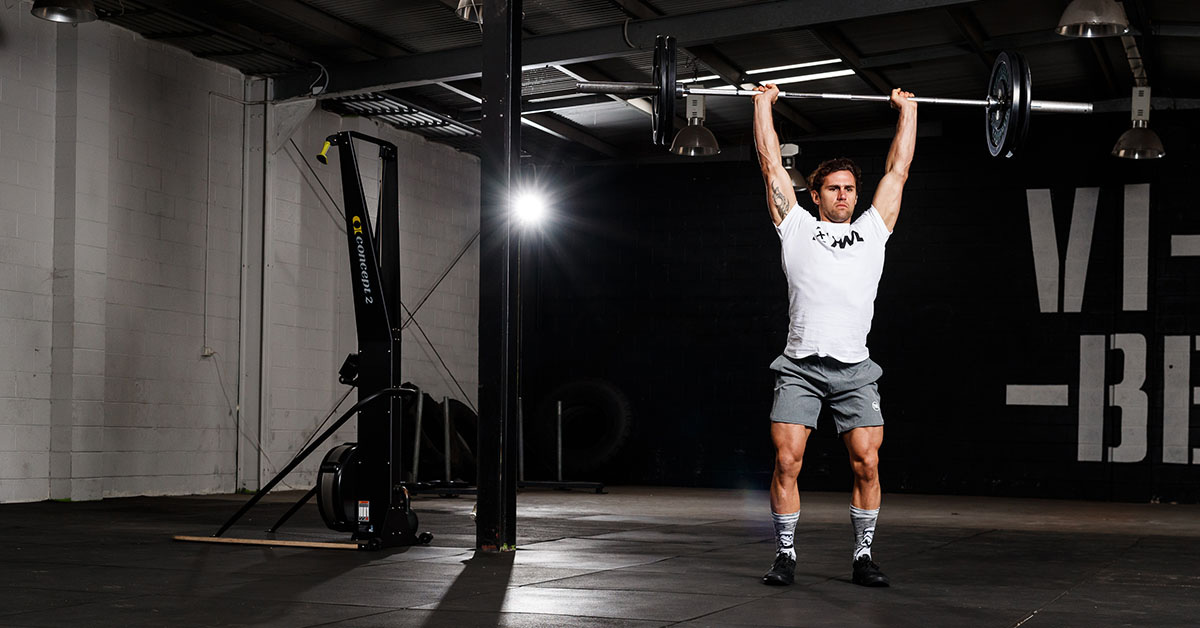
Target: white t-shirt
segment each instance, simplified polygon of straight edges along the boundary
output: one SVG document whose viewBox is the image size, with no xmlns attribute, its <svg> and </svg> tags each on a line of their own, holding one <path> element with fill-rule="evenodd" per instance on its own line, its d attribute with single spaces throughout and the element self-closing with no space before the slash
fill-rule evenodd
<svg viewBox="0 0 1200 628">
<path fill-rule="evenodd" d="M 866 342 L 873 316 L 873 306 L 884 263 L 886 241 L 890 234 L 881 216 L 873 206 L 852 223 L 835 223 L 819 221 L 797 203 L 776 228 L 781 240 L 782 264 L 788 283 L 790 325 L 785 355 L 798 359 L 814 354 L 850 364 L 861 362 L 869 357 Z"/>
</svg>

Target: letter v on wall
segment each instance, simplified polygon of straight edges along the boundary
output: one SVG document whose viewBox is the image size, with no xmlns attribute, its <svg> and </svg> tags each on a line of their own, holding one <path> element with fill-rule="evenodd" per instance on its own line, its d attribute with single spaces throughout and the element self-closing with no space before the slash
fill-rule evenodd
<svg viewBox="0 0 1200 628">
<path fill-rule="evenodd" d="M 1050 191 L 1046 189 L 1026 190 L 1040 311 L 1044 313 L 1058 312 L 1060 304 L 1059 280 L 1062 276 L 1061 312 L 1081 312 L 1099 195 L 1099 188 L 1078 188 L 1075 194 L 1065 259 L 1065 264 L 1060 264 Z M 1122 310 L 1127 311 L 1146 311 L 1148 299 L 1149 184 L 1125 185 L 1124 192 Z"/>
<path fill-rule="evenodd" d="M 1039 305 L 1041 313 L 1058 312 L 1059 276 L 1059 259 L 1050 192 L 1048 189 L 1031 189 L 1026 191 L 1036 283 L 1038 289 Z"/>
<path fill-rule="evenodd" d="M 1047 313 L 1059 311 L 1059 286 L 1060 268 L 1063 275 L 1062 302 L 1062 312 L 1080 312 L 1082 303 L 1099 193 L 1099 188 L 1080 188 L 1076 191 L 1067 247 L 1065 269 L 1061 266 L 1054 224 L 1053 211 L 1050 191 L 1046 189 L 1027 189 L 1027 199 L 1039 300 L 1040 312 Z"/>
<path fill-rule="evenodd" d="M 1099 188 L 1080 188 L 1076 191 L 1067 248 L 1064 272 L 1063 295 L 1063 312 L 1080 312 L 1085 288 L 1088 263 L 1095 223 L 1096 210 L 1099 194 Z"/>
</svg>

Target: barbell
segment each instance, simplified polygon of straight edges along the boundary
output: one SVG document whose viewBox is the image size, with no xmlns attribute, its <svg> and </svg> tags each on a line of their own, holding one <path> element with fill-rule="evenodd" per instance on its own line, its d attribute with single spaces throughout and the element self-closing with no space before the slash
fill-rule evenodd
<svg viewBox="0 0 1200 628">
<path fill-rule="evenodd" d="M 1092 113 L 1093 103 L 1037 100 L 1031 99 L 1031 72 L 1025 57 L 1018 52 L 1005 51 L 999 53 L 993 65 L 985 98 L 973 99 L 930 97 L 916 97 L 909 99 L 924 104 L 984 107 L 986 117 L 986 140 L 991 156 L 1012 157 L 1023 144 L 1029 129 L 1029 117 L 1032 112 L 1067 113 Z M 675 100 L 692 95 L 717 96 L 753 96 L 760 92 L 744 89 L 725 89 L 696 87 L 676 82 L 676 45 L 674 37 L 659 35 L 656 39 L 651 83 L 599 82 L 578 82 L 576 88 L 578 92 L 649 97 L 653 103 L 652 130 L 654 145 L 666 146 L 670 143 L 674 124 Z M 778 98 L 888 102 L 890 96 L 834 93 L 781 92 Z"/>
</svg>

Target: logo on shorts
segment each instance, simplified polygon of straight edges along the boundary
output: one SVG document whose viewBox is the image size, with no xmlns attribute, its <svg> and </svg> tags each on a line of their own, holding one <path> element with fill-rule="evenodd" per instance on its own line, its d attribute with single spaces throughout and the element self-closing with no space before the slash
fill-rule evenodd
<svg viewBox="0 0 1200 628">
<path fill-rule="evenodd" d="M 878 400 L 876 400 L 871 403 L 873 411 L 879 412 L 880 410 L 880 404 Z"/>
</svg>

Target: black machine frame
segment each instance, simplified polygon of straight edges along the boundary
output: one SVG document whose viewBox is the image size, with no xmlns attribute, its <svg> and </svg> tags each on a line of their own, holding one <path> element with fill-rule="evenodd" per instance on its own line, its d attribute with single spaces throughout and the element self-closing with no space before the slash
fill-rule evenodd
<svg viewBox="0 0 1200 628">
<path fill-rule="evenodd" d="M 267 531 L 274 532 L 315 495 L 324 521 L 333 530 L 349 531 L 360 549 L 425 544 L 432 540 L 432 533 L 417 533 L 418 519 L 411 507 L 409 489 L 401 479 L 400 423 L 404 399 L 419 394 L 418 389 L 401 386 L 401 282 L 397 147 L 390 142 L 354 131 L 342 131 L 328 136 L 318 159 L 325 164 L 330 146 L 338 147 L 358 343 L 357 352 L 349 355 L 340 371 L 338 381 L 358 388 L 358 402 L 293 458 L 213 535 L 218 538 L 349 419 L 358 415 L 358 441 L 337 446 L 323 458 L 316 484 Z M 381 170 L 379 205 L 373 226 L 368 212 L 354 140 L 378 145 Z"/>
</svg>

